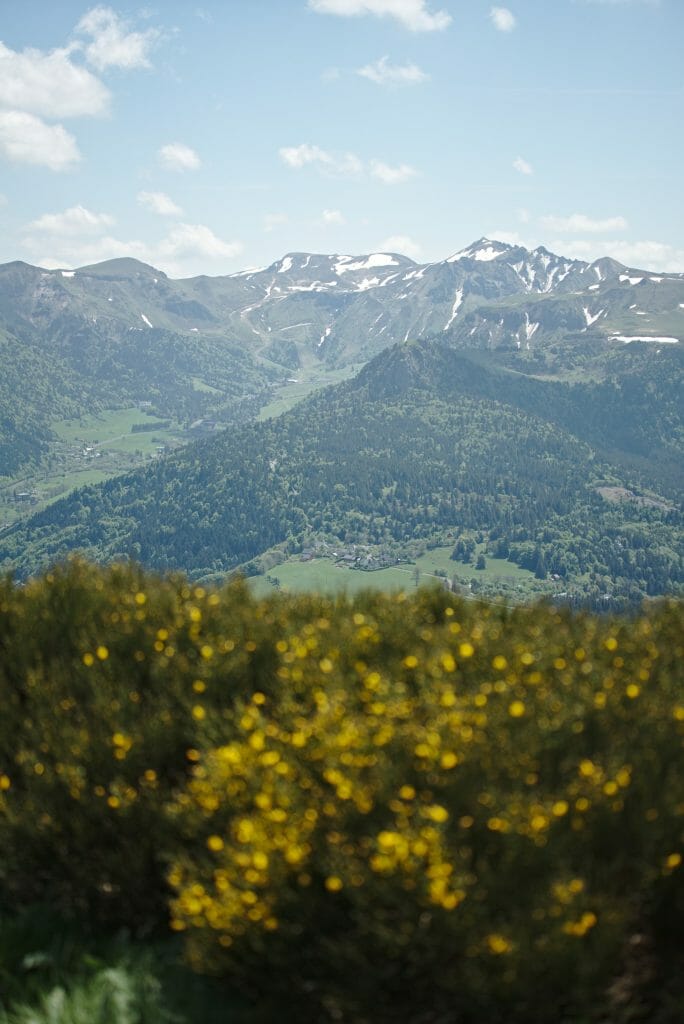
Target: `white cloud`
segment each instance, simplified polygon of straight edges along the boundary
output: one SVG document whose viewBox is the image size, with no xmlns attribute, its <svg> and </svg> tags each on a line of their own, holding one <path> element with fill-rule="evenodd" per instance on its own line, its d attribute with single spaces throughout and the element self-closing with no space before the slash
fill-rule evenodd
<svg viewBox="0 0 684 1024">
<path fill-rule="evenodd" d="M 341 211 L 332 209 L 324 209 L 321 216 L 321 221 L 324 226 L 341 226 L 345 224 L 345 219 Z"/>
<path fill-rule="evenodd" d="M 632 3 L 637 4 L 643 4 L 651 6 L 657 6 L 660 4 L 660 0 L 584 0 L 585 3 L 603 5 L 613 5 L 628 4 Z"/>
<path fill-rule="evenodd" d="M 525 224 L 529 223 L 530 219 L 530 213 L 528 209 L 524 208 L 520 208 L 517 215 L 520 223 Z"/>
<path fill-rule="evenodd" d="M 432 13 L 427 8 L 426 0 L 309 0 L 308 5 L 314 12 L 348 17 L 368 15 L 393 17 L 409 30 L 419 32 L 440 31 L 446 29 L 451 22 L 451 16 L 444 10 Z"/>
<path fill-rule="evenodd" d="M 86 12 L 79 22 L 76 28 L 77 33 L 90 37 L 91 41 L 85 45 L 84 50 L 87 61 L 101 71 L 109 67 L 115 67 L 127 69 L 145 67 L 150 67 L 148 53 L 159 34 L 156 29 L 148 29 L 143 32 L 128 31 L 128 25 L 114 10 L 105 6 L 98 6 Z"/>
<path fill-rule="evenodd" d="M 591 262 L 601 257 L 608 256 L 630 267 L 641 269 L 674 273 L 684 273 L 684 249 L 669 244 L 650 240 L 633 242 L 622 240 L 577 239 L 572 241 L 564 240 L 553 242 L 550 247 L 562 252 L 564 255 Z"/>
<path fill-rule="evenodd" d="M 151 264 L 171 275 L 177 277 L 210 272 L 214 273 L 227 272 L 234 269 L 233 260 L 243 251 L 241 242 L 221 240 L 208 226 L 197 224 L 177 224 L 158 242 L 150 243 L 137 239 L 125 240 L 103 233 L 98 237 L 94 236 L 93 226 L 87 217 L 80 216 L 67 217 L 74 211 L 65 211 L 64 215 L 47 215 L 29 225 L 22 244 L 36 264 L 49 268 L 76 268 L 114 258 L 131 257 Z M 56 218 L 63 216 L 69 229 L 62 233 L 56 229 Z M 105 228 L 111 220 L 104 215 L 89 214 Z"/>
<path fill-rule="evenodd" d="M 71 48 L 56 49 L 47 54 L 35 49 L 27 49 L 22 52 L 13 51 L 0 42 L 0 106 L 31 113 L 48 118 L 66 118 L 101 114 L 106 111 L 110 94 L 101 81 L 85 68 L 75 65 L 71 60 Z"/>
<path fill-rule="evenodd" d="M 378 247 L 378 251 L 399 253 L 408 256 L 409 258 L 419 262 L 421 260 L 423 251 L 421 246 L 408 236 L 402 235 L 394 235 L 385 239 Z"/>
<path fill-rule="evenodd" d="M 181 216 L 183 211 L 167 194 L 160 192 L 154 192 L 142 191 L 137 194 L 137 199 L 141 206 L 145 206 L 153 212 L 163 216 Z"/>
<path fill-rule="evenodd" d="M 289 166 L 295 168 L 302 168 L 308 164 L 315 163 L 328 164 L 332 162 L 331 156 L 317 146 L 312 146 L 308 144 L 303 144 L 296 147 L 280 147 L 279 154 L 282 160 Z"/>
<path fill-rule="evenodd" d="M 278 152 L 282 160 L 291 168 L 300 169 L 308 165 L 317 165 L 331 173 L 342 175 L 359 175 L 363 169 L 363 164 L 354 154 L 348 153 L 335 156 L 315 145 L 303 144 L 295 147 L 281 147 Z"/>
<path fill-rule="evenodd" d="M 520 156 L 518 156 L 513 162 L 512 166 L 513 166 L 515 170 L 524 175 L 533 175 L 533 168 L 527 161 Z"/>
<path fill-rule="evenodd" d="M 220 258 L 230 259 L 239 254 L 243 248 L 242 243 L 235 241 L 227 242 L 221 239 L 207 226 L 195 224 L 179 224 L 173 228 L 157 248 L 161 257 L 174 257 L 192 255 L 198 255 L 213 260 Z"/>
<path fill-rule="evenodd" d="M 0 151 L 12 161 L 44 166 L 56 171 L 67 169 L 81 159 L 74 137 L 60 125 L 49 125 L 32 114 L 15 110 L 9 111 L 0 111 Z"/>
<path fill-rule="evenodd" d="M 430 77 L 415 64 L 397 65 L 392 65 L 386 55 L 374 62 L 358 69 L 356 74 L 380 85 L 405 85 L 418 84 L 427 80 Z"/>
<path fill-rule="evenodd" d="M 391 185 L 402 183 L 415 177 L 418 173 L 416 169 L 407 164 L 403 164 L 393 167 L 379 160 L 375 159 L 371 161 L 371 175 L 386 184 Z"/>
<path fill-rule="evenodd" d="M 494 26 L 498 31 L 505 32 L 511 32 L 516 26 L 516 18 L 509 9 L 502 7 L 495 6 L 491 8 L 489 16 Z"/>
<path fill-rule="evenodd" d="M 180 171 L 193 170 L 198 169 L 201 165 L 201 161 L 197 153 L 191 147 L 179 142 L 165 145 L 159 149 L 159 157 L 161 161 L 168 169 Z"/>
<path fill-rule="evenodd" d="M 582 214 L 573 214 L 567 217 L 561 217 L 550 215 L 541 217 L 540 221 L 543 226 L 551 230 L 563 233 L 601 233 L 628 229 L 628 222 L 624 217 L 618 216 L 601 219 L 594 219 Z"/>
<path fill-rule="evenodd" d="M 263 218 L 264 229 L 267 233 L 279 227 L 286 225 L 289 221 L 288 214 L 276 212 L 274 213 L 266 213 Z"/>
<path fill-rule="evenodd" d="M 114 218 L 104 213 L 96 214 L 79 204 L 60 213 L 46 213 L 28 225 L 28 230 L 68 237 L 99 234 L 105 229 L 114 224 Z"/>
<path fill-rule="evenodd" d="M 332 175 L 351 176 L 359 176 L 367 170 L 370 175 L 387 184 L 398 184 L 416 176 L 418 172 L 414 168 L 404 164 L 394 167 L 376 159 L 371 160 L 367 169 L 361 159 L 352 153 L 334 155 L 315 145 L 304 144 L 294 147 L 282 147 L 279 151 L 280 158 L 291 168 L 300 169 L 310 165 L 318 166 L 322 170 Z"/>
</svg>

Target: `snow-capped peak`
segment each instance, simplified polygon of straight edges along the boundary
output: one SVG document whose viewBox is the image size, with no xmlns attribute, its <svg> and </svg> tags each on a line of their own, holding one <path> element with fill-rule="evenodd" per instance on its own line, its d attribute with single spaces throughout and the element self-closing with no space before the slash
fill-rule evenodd
<svg viewBox="0 0 684 1024">
<path fill-rule="evenodd" d="M 466 248 L 447 258 L 445 262 L 450 263 L 459 261 L 465 259 L 471 259 L 476 261 L 487 262 L 491 261 L 502 255 L 510 250 L 511 246 L 505 243 L 483 237 Z"/>
</svg>

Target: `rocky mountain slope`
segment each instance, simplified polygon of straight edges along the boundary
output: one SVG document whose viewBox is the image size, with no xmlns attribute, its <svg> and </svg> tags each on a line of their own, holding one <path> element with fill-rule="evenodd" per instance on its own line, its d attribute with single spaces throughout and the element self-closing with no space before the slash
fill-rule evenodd
<svg viewBox="0 0 684 1024">
<path fill-rule="evenodd" d="M 443 261 L 423 265 L 391 252 L 358 256 L 291 253 L 267 267 L 223 277 L 176 280 L 134 259 L 119 259 L 74 270 L 46 270 L 17 262 L 0 267 L 0 346 L 3 356 L 3 377 L 0 381 L 0 475 L 13 473 L 23 461 L 41 458 L 52 420 L 100 407 L 145 401 L 160 415 L 190 421 L 208 415 L 225 424 L 249 417 L 266 401 L 267 387 L 304 367 L 339 368 L 361 364 L 392 344 L 420 337 L 439 337 L 452 346 L 489 352 L 499 362 L 562 376 L 628 342 L 653 342 L 658 349 L 684 339 L 684 276 L 631 270 L 608 258 L 588 263 L 483 238 Z"/>
</svg>

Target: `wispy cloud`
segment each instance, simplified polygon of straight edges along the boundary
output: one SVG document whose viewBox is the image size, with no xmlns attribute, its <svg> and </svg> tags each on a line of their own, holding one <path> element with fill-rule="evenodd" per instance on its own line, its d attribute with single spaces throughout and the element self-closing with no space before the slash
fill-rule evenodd
<svg viewBox="0 0 684 1024">
<path fill-rule="evenodd" d="M 28 224 L 28 231 L 38 232 L 61 236 L 78 236 L 99 234 L 114 224 L 114 218 L 106 213 L 96 214 L 79 204 L 60 213 L 47 213 Z"/>
<path fill-rule="evenodd" d="M 584 3 L 608 6 L 612 6 L 632 4 L 634 5 L 659 6 L 661 0 L 583 0 Z"/>
<path fill-rule="evenodd" d="M 367 165 L 354 153 L 333 154 L 315 145 L 305 143 L 298 146 L 279 148 L 279 157 L 290 168 L 298 170 L 308 166 L 316 166 L 325 173 L 335 176 L 348 176 L 361 177 L 366 173 L 385 184 L 392 185 L 404 182 L 416 176 L 419 171 L 406 164 L 392 166 L 378 159 L 372 159 Z"/>
<path fill-rule="evenodd" d="M 513 162 L 512 167 L 522 175 L 533 175 L 533 168 L 530 163 L 520 156 L 518 156 Z"/>
<path fill-rule="evenodd" d="M 370 162 L 370 172 L 372 176 L 385 184 L 393 185 L 405 182 L 417 176 L 418 173 L 416 169 L 409 165 L 405 164 L 394 166 L 389 165 L 379 160 L 375 159 Z"/>
<path fill-rule="evenodd" d="M 388 86 L 414 85 L 419 84 L 429 79 L 429 75 L 416 65 L 411 63 L 402 65 L 390 63 L 388 56 L 383 56 L 376 61 L 358 69 L 357 74 L 379 85 Z"/>
<path fill-rule="evenodd" d="M 421 32 L 443 31 L 451 22 L 451 16 L 444 10 L 430 13 L 426 0 L 308 0 L 308 7 L 318 13 L 348 17 L 368 15 L 374 15 L 378 17 L 392 17 L 410 31 Z"/>
<path fill-rule="evenodd" d="M 294 169 L 300 169 L 309 165 L 316 165 L 331 175 L 350 176 L 360 175 L 363 170 L 363 162 L 352 153 L 332 154 L 315 145 L 305 144 L 292 147 L 281 147 L 278 153 L 285 164 Z"/>
<path fill-rule="evenodd" d="M 325 226 L 341 226 L 345 224 L 345 218 L 340 210 L 332 209 L 324 209 L 321 216 L 321 223 Z"/>
<path fill-rule="evenodd" d="M 551 230 L 563 233 L 575 234 L 590 233 L 600 233 L 625 230 L 629 227 L 627 220 L 622 216 L 617 216 L 600 219 L 593 219 L 583 214 L 575 214 L 565 217 L 550 215 L 541 217 L 540 221 L 543 226 Z"/>
<path fill-rule="evenodd" d="M 140 204 L 155 213 L 164 216 L 181 216 L 183 211 L 167 194 L 160 192 L 156 192 L 140 191 L 137 196 L 137 200 Z"/>
<path fill-rule="evenodd" d="M 405 255 L 414 260 L 419 262 L 422 258 L 423 254 L 423 250 L 420 244 L 407 235 L 391 235 L 379 244 L 378 250 L 384 252 L 392 252 Z"/>
<path fill-rule="evenodd" d="M 289 221 L 288 215 L 281 212 L 273 212 L 264 215 L 263 220 L 264 231 L 270 232 L 287 224 Z"/>
<path fill-rule="evenodd" d="M 150 243 L 135 239 L 119 239 L 108 233 L 114 221 L 108 214 L 97 214 L 79 205 L 61 212 L 45 214 L 26 226 L 23 244 L 25 249 L 39 265 L 47 267 L 72 268 L 108 259 L 128 256 L 148 262 L 173 275 L 180 276 L 205 272 L 208 263 L 216 273 L 232 269 L 232 262 L 243 250 L 242 242 L 222 239 L 210 228 L 204 224 L 177 223 L 157 242 Z"/>
<path fill-rule="evenodd" d="M 190 147 L 182 143 L 175 142 L 161 147 L 158 155 L 163 165 L 169 169 L 178 171 L 197 170 L 201 165 L 201 161 L 197 153 Z"/>
<path fill-rule="evenodd" d="M 495 6 L 491 8 L 489 16 L 492 23 L 497 30 L 503 32 L 512 32 L 516 26 L 516 18 L 510 10 L 504 7 Z"/>
<path fill-rule="evenodd" d="M 91 39 L 84 46 L 84 52 L 88 62 L 101 71 L 109 67 L 115 67 L 128 69 L 150 67 L 149 51 L 159 36 L 158 30 L 151 28 L 142 32 L 130 31 L 128 23 L 117 14 L 111 7 L 98 6 L 86 12 L 76 27 L 76 32 Z"/>
<path fill-rule="evenodd" d="M 678 248 L 669 244 L 652 240 L 638 241 L 587 239 L 577 239 L 572 241 L 564 240 L 551 242 L 549 247 L 570 257 L 592 261 L 601 257 L 608 256 L 628 266 L 657 272 L 684 273 L 684 248 Z"/>
</svg>

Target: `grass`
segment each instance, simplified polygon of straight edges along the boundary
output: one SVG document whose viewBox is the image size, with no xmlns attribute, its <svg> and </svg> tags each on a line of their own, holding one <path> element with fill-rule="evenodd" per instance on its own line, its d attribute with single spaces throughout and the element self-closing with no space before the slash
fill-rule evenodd
<svg viewBox="0 0 684 1024">
<path fill-rule="evenodd" d="M 60 420 L 52 424 L 52 428 L 60 439 L 68 444 L 82 441 L 88 444 L 109 442 L 123 435 L 128 435 L 135 424 L 161 422 L 157 417 L 149 416 L 136 406 L 123 409 L 107 410 L 97 414 L 93 414 L 77 419 Z"/>
<path fill-rule="evenodd" d="M 487 562 L 485 570 L 477 570 L 472 566 L 450 560 L 452 546 L 441 546 L 427 552 L 410 563 L 369 572 L 336 565 L 333 559 L 317 558 L 305 563 L 296 556 L 271 569 L 266 576 L 252 577 L 248 581 L 254 594 L 260 597 L 272 592 L 274 585 L 270 580 L 278 580 L 281 591 L 288 593 L 355 594 L 365 590 L 377 590 L 388 592 L 414 589 L 416 585 L 439 581 L 445 577 L 450 581 L 455 577 L 462 586 L 468 587 L 473 578 L 477 580 L 484 593 L 503 592 L 519 600 L 556 590 L 549 582 L 537 580 L 532 572 L 503 559 L 485 557 Z M 416 569 L 420 575 L 416 583 Z M 476 551 L 476 557 L 482 547 Z"/>
<path fill-rule="evenodd" d="M 111 936 L 85 935 L 76 926 L 63 920 L 49 908 L 35 905 L 16 917 L 0 917 L 0 1024 L 197 1024 L 246 1024 L 247 1005 L 214 979 L 199 976 L 182 963 L 178 940 L 136 942 L 126 935 Z"/>
<path fill-rule="evenodd" d="M 297 383 L 288 383 L 278 388 L 272 400 L 261 409 L 257 418 L 260 421 L 277 417 L 291 409 L 313 392 L 323 387 L 340 382 L 353 376 L 360 370 L 360 366 L 349 367 L 333 370 L 328 370 L 319 366 L 308 369 L 293 370 L 292 377 Z"/>
</svg>

